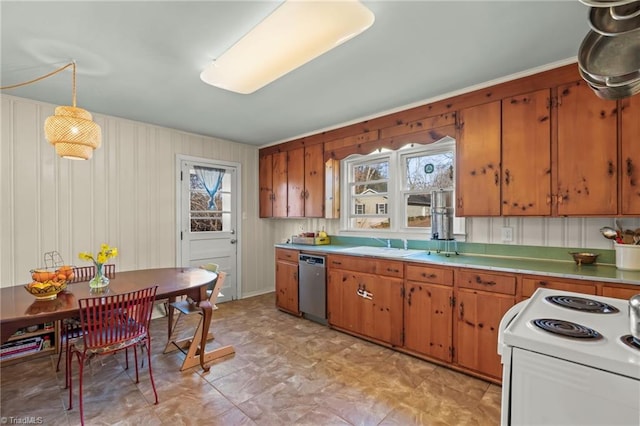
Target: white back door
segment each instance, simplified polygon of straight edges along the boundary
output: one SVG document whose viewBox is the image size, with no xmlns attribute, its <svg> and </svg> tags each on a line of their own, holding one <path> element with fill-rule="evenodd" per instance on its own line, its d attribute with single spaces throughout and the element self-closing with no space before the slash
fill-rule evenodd
<svg viewBox="0 0 640 426">
<path fill-rule="evenodd" d="M 198 267 L 208 263 L 215 263 L 228 274 L 217 302 L 222 302 L 239 298 L 240 293 L 237 255 L 238 251 L 238 221 L 239 204 L 239 164 L 182 156 L 178 156 L 179 178 L 178 186 L 179 200 L 179 216 L 178 265 Z"/>
</svg>

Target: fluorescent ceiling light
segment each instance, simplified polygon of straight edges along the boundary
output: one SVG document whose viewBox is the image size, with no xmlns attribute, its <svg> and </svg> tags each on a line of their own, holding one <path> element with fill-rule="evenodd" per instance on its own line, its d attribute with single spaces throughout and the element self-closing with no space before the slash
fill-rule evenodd
<svg viewBox="0 0 640 426">
<path fill-rule="evenodd" d="M 202 72 L 200 76 L 205 83 L 237 93 L 250 94 L 304 64 L 358 35 L 371 26 L 374 21 L 374 14 L 357 0 L 323 1 L 287 0 Z"/>
</svg>

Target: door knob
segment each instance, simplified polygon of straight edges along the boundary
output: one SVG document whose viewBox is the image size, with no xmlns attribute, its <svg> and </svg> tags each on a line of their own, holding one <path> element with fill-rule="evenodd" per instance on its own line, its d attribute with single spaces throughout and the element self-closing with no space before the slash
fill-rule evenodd
<svg viewBox="0 0 640 426">
<path fill-rule="evenodd" d="M 230 242 L 232 244 L 234 244 L 238 241 L 235 239 L 231 239 Z"/>
</svg>

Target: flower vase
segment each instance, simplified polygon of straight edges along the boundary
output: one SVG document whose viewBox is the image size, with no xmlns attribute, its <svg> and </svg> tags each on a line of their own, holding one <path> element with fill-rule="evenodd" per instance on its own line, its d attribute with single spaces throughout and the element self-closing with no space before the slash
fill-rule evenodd
<svg viewBox="0 0 640 426">
<path fill-rule="evenodd" d="M 103 264 L 95 263 L 96 272 L 93 278 L 89 281 L 89 285 L 91 289 L 101 289 L 107 287 L 109 284 L 109 278 L 103 274 Z"/>
</svg>

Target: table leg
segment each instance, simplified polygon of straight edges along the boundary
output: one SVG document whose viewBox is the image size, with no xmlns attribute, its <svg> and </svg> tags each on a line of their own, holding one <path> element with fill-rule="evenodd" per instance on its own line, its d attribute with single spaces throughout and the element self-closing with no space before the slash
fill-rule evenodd
<svg viewBox="0 0 640 426">
<path fill-rule="evenodd" d="M 167 312 L 168 324 L 168 340 L 170 341 L 172 337 L 173 327 L 173 313 L 174 309 L 171 304 L 175 302 L 177 298 L 173 297 L 169 297 L 167 301 L 166 308 Z"/>
</svg>

